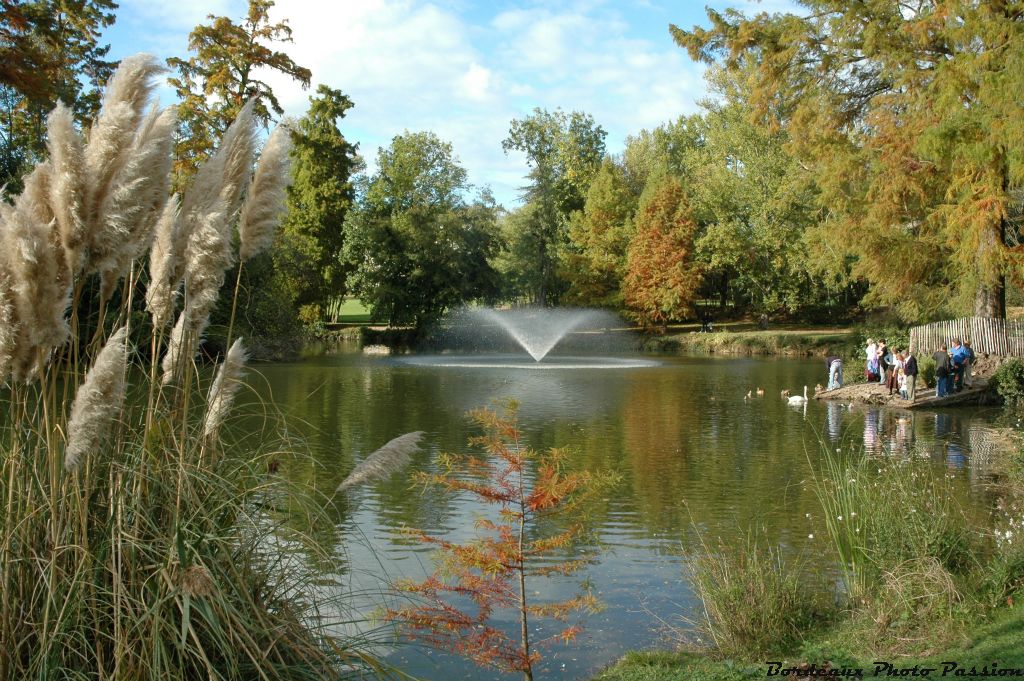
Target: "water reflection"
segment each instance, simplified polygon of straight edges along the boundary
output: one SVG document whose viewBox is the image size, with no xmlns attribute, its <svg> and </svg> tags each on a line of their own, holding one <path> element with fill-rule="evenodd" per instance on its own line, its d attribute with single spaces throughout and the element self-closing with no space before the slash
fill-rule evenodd
<svg viewBox="0 0 1024 681">
<path fill-rule="evenodd" d="M 985 480 L 983 418 L 958 412 L 924 413 L 813 402 L 792 409 L 778 393 L 820 381 L 819 361 L 692 358 L 662 359 L 657 367 L 592 371 L 511 371 L 498 368 L 413 366 L 393 360 L 355 356 L 262 367 L 267 391 L 287 414 L 290 431 L 313 452 L 313 457 L 283 460 L 281 473 L 328 495 L 354 464 L 395 435 L 414 430 L 427 430 L 426 449 L 415 458 L 410 470 L 432 471 L 438 452 L 464 452 L 471 431 L 464 412 L 508 398 L 519 400 L 521 424 L 528 443 L 533 447 L 571 446 L 573 467 L 591 470 L 616 470 L 624 478 L 620 488 L 588 509 L 600 558 L 581 576 L 593 582 L 608 609 L 590 619 L 580 646 L 552 652 L 552 669 L 567 668 L 561 678 L 586 678 L 629 648 L 653 645 L 659 636 L 650 613 L 668 620 L 697 611 L 684 571 L 685 556 L 699 550 L 699 538 L 733 545 L 743 541 L 749 527 L 762 528 L 769 538 L 791 551 L 820 550 L 809 537 L 820 509 L 807 481 L 820 453 L 819 435 L 833 448 L 862 448 L 873 456 L 905 457 L 922 452 L 938 465 L 957 472 L 953 484 L 968 511 L 983 516 L 989 499 L 978 483 Z M 412 526 L 460 540 L 470 537 L 480 509 L 463 498 L 411 490 L 408 476 L 398 476 L 354 491 L 332 502 L 326 515 L 309 515 L 283 501 L 282 523 L 304 539 L 294 543 L 327 578 L 345 580 L 349 590 L 379 589 L 385 575 L 417 578 L 432 568 L 425 549 L 402 531 Z M 479 678 L 475 669 L 442 655 L 400 651 L 407 671 L 425 678 Z M 529 587 L 547 598 L 574 592 L 578 578 L 534 583 Z M 744 399 L 759 387 L 766 396 Z"/>
</svg>

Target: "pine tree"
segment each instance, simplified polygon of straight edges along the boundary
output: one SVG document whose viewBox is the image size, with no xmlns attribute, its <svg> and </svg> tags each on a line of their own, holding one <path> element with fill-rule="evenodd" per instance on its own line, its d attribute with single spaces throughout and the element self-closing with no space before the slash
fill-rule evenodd
<svg viewBox="0 0 1024 681">
<path fill-rule="evenodd" d="M 831 247 L 857 257 L 853 272 L 871 282 L 870 302 L 896 306 L 907 319 L 968 310 L 983 316 L 1005 315 L 1005 276 L 1020 280 L 1023 271 L 1015 224 L 1007 218 L 1013 210 L 1013 197 L 1024 179 L 1024 134 L 1019 123 L 1024 113 L 1024 103 L 1018 95 L 1024 83 L 1024 7 L 1005 1 L 927 0 L 911 5 L 874 0 L 850 4 L 836 0 L 803 0 L 807 16 L 709 12 L 712 28 L 671 29 L 675 40 L 696 59 L 722 63 L 732 69 L 753 68 L 751 101 L 758 120 L 789 128 L 793 151 L 821 188 L 820 205 L 827 213 Z"/>
<path fill-rule="evenodd" d="M 175 151 L 175 185 L 183 186 L 210 152 L 245 103 L 254 98 L 254 115 L 264 125 L 268 125 L 272 113 L 279 116 L 284 113 L 281 105 L 268 84 L 255 75 L 263 68 L 285 74 L 308 88 L 311 76 L 309 69 L 299 66 L 285 53 L 272 49 L 272 43 L 291 42 L 291 31 L 286 21 L 270 24 L 269 11 L 274 5 L 273 0 L 249 0 L 247 15 L 237 24 L 227 17 L 207 16 L 211 24 L 198 26 L 189 34 L 189 49 L 196 54 L 187 59 L 171 58 L 167 62 L 179 75 L 168 79 L 182 102 L 179 111 L 180 134 Z"/>
<path fill-rule="evenodd" d="M 341 91 L 320 84 L 315 97 L 310 97 L 310 109 L 293 129 L 292 168 L 292 183 L 288 191 L 288 213 L 283 223 L 278 245 L 274 252 L 275 264 L 299 310 L 300 318 L 309 321 L 320 319 L 322 310 L 330 299 L 345 292 L 345 271 L 342 258 L 345 218 L 354 198 L 354 187 L 350 178 L 360 165 L 355 145 L 347 141 L 337 125 L 353 104 Z"/>
<path fill-rule="evenodd" d="M 568 228 L 569 245 L 562 257 L 563 275 L 570 284 L 565 298 L 566 302 L 587 306 L 619 307 L 621 303 L 620 287 L 626 268 L 626 252 L 632 232 L 632 218 L 636 208 L 638 198 L 631 189 L 624 169 L 610 158 L 606 157 L 589 187 L 583 209 L 572 214 Z"/>
<path fill-rule="evenodd" d="M 117 4 L 111 0 L 78 0 L 74 2 L 58 2 L 54 0 L 35 0 L 24 2 L 2 0 L 0 18 L 0 186 L 6 185 L 8 193 L 17 193 L 21 186 L 21 176 L 44 156 L 45 148 L 45 118 L 59 101 L 70 108 L 79 126 L 87 129 L 99 109 L 100 91 L 118 64 L 107 59 L 109 45 L 101 45 L 97 39 L 103 30 L 114 23 Z"/>
<path fill-rule="evenodd" d="M 698 225 L 692 218 L 682 186 L 676 178 L 666 175 L 651 180 L 642 198 L 636 219 L 635 234 L 629 246 L 626 276 L 623 283 L 623 291 L 625 302 L 634 317 L 646 326 L 664 326 L 668 321 L 680 319 L 690 313 L 701 283 L 701 268 L 694 260 L 694 240 Z"/>
</svg>

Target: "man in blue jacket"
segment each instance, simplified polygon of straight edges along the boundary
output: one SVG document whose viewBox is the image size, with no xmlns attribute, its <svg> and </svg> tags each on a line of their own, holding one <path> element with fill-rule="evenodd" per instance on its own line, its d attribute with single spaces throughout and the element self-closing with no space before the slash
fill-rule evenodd
<svg viewBox="0 0 1024 681">
<path fill-rule="evenodd" d="M 968 359 L 968 355 L 959 338 L 954 338 L 952 342 L 951 356 L 953 385 L 953 392 L 960 392 L 963 388 L 964 376 L 966 363 Z"/>
</svg>

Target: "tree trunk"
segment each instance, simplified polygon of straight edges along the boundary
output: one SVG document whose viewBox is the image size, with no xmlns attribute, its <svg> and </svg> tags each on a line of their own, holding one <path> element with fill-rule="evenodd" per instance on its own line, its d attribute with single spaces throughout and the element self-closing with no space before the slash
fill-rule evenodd
<svg viewBox="0 0 1024 681">
<path fill-rule="evenodd" d="M 975 295 L 974 308 L 974 316 L 992 318 L 1005 318 L 1006 314 L 1005 283 L 1005 277 L 1000 275 L 990 282 L 979 282 Z"/>
<path fill-rule="evenodd" d="M 1006 318 L 1005 276 L 999 271 L 1001 256 L 1000 251 L 1005 247 L 1006 219 L 1001 219 L 997 228 L 984 230 L 979 236 L 977 260 L 979 279 L 975 293 L 974 317 Z"/>
</svg>

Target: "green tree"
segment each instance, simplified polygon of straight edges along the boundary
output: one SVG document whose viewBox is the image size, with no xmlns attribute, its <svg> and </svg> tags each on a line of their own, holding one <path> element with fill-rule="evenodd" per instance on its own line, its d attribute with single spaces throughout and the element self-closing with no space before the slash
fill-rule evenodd
<svg viewBox="0 0 1024 681">
<path fill-rule="evenodd" d="M 487 191 L 470 203 L 464 198 L 471 190 L 466 173 L 454 155 L 451 145 L 429 132 L 406 133 L 395 137 L 389 146 L 379 151 L 376 173 L 364 179 L 359 198 L 345 221 L 344 259 L 353 267 L 347 279 L 348 289 L 371 307 L 375 315 L 394 324 L 413 324 L 418 330 L 441 316 L 447 309 L 475 299 L 492 296 L 500 284 L 490 261 L 497 253 L 496 205 Z"/>
<path fill-rule="evenodd" d="M 565 299 L 573 304 L 621 307 L 621 282 L 626 270 L 626 253 L 632 233 L 632 218 L 637 206 L 638 196 L 632 189 L 625 169 L 611 158 L 606 157 L 589 188 L 583 210 L 574 212 L 570 219 L 568 229 L 569 244 L 562 254 L 563 278 L 570 284 Z"/>
<path fill-rule="evenodd" d="M 709 11 L 712 28 L 671 29 L 674 39 L 697 60 L 722 63 L 732 70 L 752 69 L 751 105 L 758 120 L 788 128 L 794 153 L 820 187 L 820 204 L 827 213 L 831 247 L 857 256 L 853 272 L 871 282 L 870 302 L 895 306 L 907 319 L 968 310 L 987 317 L 1005 315 L 1005 276 L 1021 279 L 1022 262 L 1011 214 L 1012 196 L 1024 180 L 1024 141 L 1019 123 L 1024 105 L 1017 95 L 1024 83 L 1024 10 L 1017 3 L 962 0 L 926 0 L 911 4 L 869 0 L 852 4 L 835 0 L 803 0 L 807 16 Z"/>
<path fill-rule="evenodd" d="M 360 168 L 356 145 L 346 141 L 337 124 L 353 104 L 341 91 L 320 84 L 307 113 L 293 128 L 292 183 L 288 190 L 287 215 L 283 222 L 278 244 L 273 253 L 275 265 L 303 319 L 309 321 L 319 319 L 324 306 L 331 297 L 342 295 L 346 288 L 342 256 L 345 217 L 354 200 L 354 187 L 350 177 Z"/>
<path fill-rule="evenodd" d="M 624 299 L 633 316 L 646 326 L 664 325 L 669 321 L 683 318 L 690 313 L 701 283 L 701 267 L 694 259 L 694 240 L 698 226 L 692 218 L 686 196 L 680 181 L 668 174 L 650 180 L 641 201 L 636 220 L 635 234 L 629 247 L 626 275 L 623 284 Z"/>
<path fill-rule="evenodd" d="M 606 133 L 589 114 L 574 112 L 567 114 L 559 109 L 552 112 L 536 108 L 531 115 L 511 122 L 509 136 L 501 143 L 506 153 L 513 150 L 525 153 L 530 170 L 524 196 L 527 202 L 534 205 L 523 225 L 522 252 L 532 262 L 519 264 L 521 269 L 536 272 L 528 290 L 536 304 L 545 305 L 557 298 L 562 286 L 557 269 L 559 251 L 566 241 L 566 222 L 573 211 L 582 209 L 590 183 L 598 171 L 605 152 L 604 140 Z"/>
<path fill-rule="evenodd" d="M 191 177 L 200 163 L 207 158 L 221 136 L 247 101 L 255 99 L 254 114 L 266 126 L 272 114 L 283 115 L 283 110 L 268 83 L 257 76 L 262 71 L 277 71 L 308 87 L 311 76 L 309 69 L 299 66 L 286 53 L 272 49 L 274 43 L 291 42 L 291 30 L 285 21 L 271 25 L 268 14 L 274 0 L 249 0 L 246 16 L 237 24 L 227 17 L 207 16 L 211 24 L 198 26 L 189 34 L 189 49 L 196 54 L 185 60 L 176 57 L 168 59 L 168 63 L 179 75 L 168 79 L 182 102 L 179 111 L 179 138 L 176 145 L 175 176 L 179 188 Z"/>
<path fill-rule="evenodd" d="M 20 191 L 22 175 L 43 157 L 45 150 L 45 118 L 56 104 L 61 101 L 71 109 L 77 122 L 86 128 L 99 110 L 100 90 L 112 73 L 116 63 L 105 59 L 110 46 L 98 43 L 98 37 L 104 29 L 114 23 L 117 4 L 111 0 L 77 0 L 73 1 L 37 0 L 18 2 L 2 0 L 0 17 L 0 186 L 7 185 L 8 193 Z"/>
</svg>

